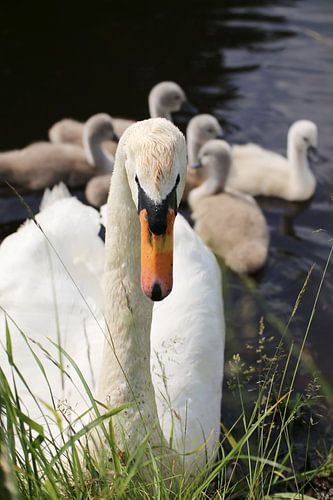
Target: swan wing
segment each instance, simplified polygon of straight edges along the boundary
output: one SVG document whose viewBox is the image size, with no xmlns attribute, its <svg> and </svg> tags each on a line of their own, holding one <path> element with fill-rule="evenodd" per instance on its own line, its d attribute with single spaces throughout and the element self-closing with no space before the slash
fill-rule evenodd
<svg viewBox="0 0 333 500">
<path fill-rule="evenodd" d="M 262 148 L 254 144 L 248 144 L 246 145 L 234 145 L 232 148 L 232 168 L 227 182 L 227 186 L 235 190 L 240 191 L 254 195 L 279 196 L 284 197 L 288 188 L 290 167 L 287 159 L 281 155 Z"/>
<path fill-rule="evenodd" d="M 45 379 L 21 333 L 29 339 L 29 344 L 41 360 L 51 383 L 53 397 L 57 406 L 67 403 L 77 415 L 85 401 L 74 387 L 78 384 L 77 374 L 66 358 L 61 359 L 59 350 L 52 342 L 59 343 L 76 360 L 88 384 L 93 387 L 97 377 L 90 365 L 90 359 L 94 358 L 94 366 L 100 366 L 103 337 L 100 326 L 103 321 L 101 279 L 103 270 L 104 246 L 98 235 L 100 224 L 98 211 L 84 205 L 74 198 L 65 198 L 54 202 L 35 217 L 39 227 L 32 221 L 28 221 L 15 233 L 5 239 L 0 248 L 0 336 L 1 342 L 0 363 L 8 377 L 11 370 L 4 350 L 5 340 L 5 316 L 7 316 L 12 343 L 14 359 L 37 399 L 52 404 L 52 399 Z M 34 418 L 41 418 L 41 413 L 22 381 L 18 381 L 18 389 L 26 411 Z M 62 379 L 59 364 L 63 366 L 64 374 Z"/>
</svg>

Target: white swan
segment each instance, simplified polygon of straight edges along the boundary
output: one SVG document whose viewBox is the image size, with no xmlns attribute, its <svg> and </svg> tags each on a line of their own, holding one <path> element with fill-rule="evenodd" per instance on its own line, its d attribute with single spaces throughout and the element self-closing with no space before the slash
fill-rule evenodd
<svg viewBox="0 0 333 500">
<path fill-rule="evenodd" d="M 267 259 L 269 242 L 269 232 L 265 218 L 259 206 L 251 196 L 228 190 L 223 193 L 232 162 L 230 146 L 223 140 L 210 140 L 201 148 L 197 156 L 203 171 L 202 178 L 202 184 L 189 193 L 188 201 L 192 211 L 191 215 L 195 223 L 195 230 L 212 250 L 218 255 L 223 258 L 227 266 L 237 273 L 252 273 L 263 267 Z"/>
<path fill-rule="evenodd" d="M 172 121 L 172 113 L 187 107 L 191 108 L 184 91 L 177 83 L 170 81 L 163 81 L 154 86 L 150 92 L 148 98 L 149 110 L 151 118 L 161 117 Z M 76 144 L 80 144 L 82 135 L 82 124 L 73 120 L 63 120 L 57 123 L 50 129 L 49 134 L 50 140 L 54 142 L 72 142 L 74 137 Z M 110 187 L 111 178 L 104 175 L 95 177 L 89 181 L 86 187 L 85 194 L 87 200 L 92 206 L 99 207 L 106 203 L 107 198 Z M 127 126 L 121 130 L 117 126 L 120 119 L 123 126 L 126 123 L 124 119 L 113 118 L 113 126 L 119 138 L 126 128 L 135 122 L 131 120 L 127 120 Z M 112 147 L 110 152 L 114 153 L 116 148 Z"/>
<path fill-rule="evenodd" d="M 31 221 L 5 240 L 0 248 L 0 305 L 25 333 L 43 345 L 54 359 L 59 359 L 58 350 L 45 337 L 56 341 L 59 330 L 62 345 L 77 362 L 87 382 L 94 389 L 99 378 L 97 400 L 106 402 L 112 407 L 135 399 L 139 403 L 126 411 L 115 427 L 119 443 L 121 430 L 125 430 L 129 445 L 134 446 L 150 429 L 153 442 L 160 442 L 157 412 L 167 441 L 174 421 L 174 445 L 179 452 L 190 451 L 202 445 L 201 452 L 185 457 L 185 466 L 204 461 L 206 451 L 210 457 L 214 456 L 219 434 L 221 387 L 223 367 L 224 327 L 219 269 L 214 258 L 179 214 L 175 221 L 174 289 L 165 300 L 155 305 L 152 319 L 152 302 L 142 293 L 140 285 L 140 238 L 142 251 L 142 266 L 149 265 L 146 243 L 158 246 L 157 253 L 151 252 L 152 265 L 141 272 L 142 286 L 147 294 L 160 298 L 169 291 L 172 250 L 169 241 L 173 214 L 183 190 L 186 160 L 184 138 L 175 126 L 162 118 L 138 123 L 128 129 L 119 143 L 111 192 L 108 202 L 105 265 L 105 314 L 118 359 L 116 360 L 108 334 L 103 335 L 103 308 L 101 280 L 104 248 L 98 237 L 100 215 L 74 198 L 58 200 L 35 217 L 78 286 L 73 281 L 37 226 Z M 14 358 L 29 382 L 33 380 L 33 388 L 40 400 L 50 402 L 50 395 L 44 379 L 15 325 L 10 321 Z M 59 369 L 33 344 L 41 357 L 48 373 L 55 399 L 71 407 L 74 414 L 80 414 L 87 405 L 79 396 L 66 375 L 63 389 Z M 19 391 L 28 411 L 35 417 L 38 413 L 29 395 L 19 381 Z M 167 236 L 151 234 L 149 242 L 145 240 L 147 223 L 156 233 L 167 231 Z M 80 382 L 65 358 L 64 367 L 78 386 Z M 2 350 L 0 362 L 8 374 L 9 368 Z M 152 366 L 156 403 L 150 372 L 150 362 Z M 154 267 L 161 276 L 154 278 Z M 4 324 L 0 336 L 4 343 Z M 142 224 L 141 237 L 138 210 Z M 150 336 L 153 354 L 150 358 Z"/>
<path fill-rule="evenodd" d="M 232 150 L 233 164 L 227 185 L 236 190 L 256 195 L 274 196 L 293 201 L 299 201 L 308 199 L 315 193 L 316 179 L 309 166 L 307 156 L 308 147 L 317 147 L 318 136 L 317 127 L 313 122 L 306 120 L 298 120 L 288 130 L 287 158 L 254 144 L 240 145 L 234 145 Z"/>
<path fill-rule="evenodd" d="M 114 158 L 102 149 L 101 143 L 114 135 L 110 118 L 105 114 L 100 114 L 87 121 L 84 132 L 85 138 L 85 149 L 69 144 L 54 144 L 47 142 L 40 142 L 34 143 L 22 149 L 0 153 L 0 179 L 24 188 L 34 190 L 42 189 L 62 181 L 71 186 L 79 186 L 86 183 L 90 178 L 102 172 L 112 172 Z"/>
</svg>

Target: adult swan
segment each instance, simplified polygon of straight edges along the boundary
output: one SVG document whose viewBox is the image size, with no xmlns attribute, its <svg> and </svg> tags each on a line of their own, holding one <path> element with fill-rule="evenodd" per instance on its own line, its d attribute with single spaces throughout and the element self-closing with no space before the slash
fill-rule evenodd
<svg viewBox="0 0 333 500">
<path fill-rule="evenodd" d="M 79 366 L 88 384 L 93 387 L 93 379 L 99 379 L 96 399 L 112 407 L 134 402 L 114 423 L 116 436 L 120 447 L 124 436 L 131 450 L 150 432 L 152 445 L 161 445 L 161 431 L 168 442 L 173 431 L 173 445 L 189 467 L 214 456 L 218 442 L 223 364 L 224 328 L 219 272 L 215 259 L 179 214 L 175 220 L 174 280 L 172 293 L 172 266 L 173 255 L 172 228 L 185 181 L 186 151 L 184 137 L 173 124 L 164 119 L 150 119 L 131 126 L 121 138 L 117 152 L 110 196 L 108 200 L 105 259 L 105 288 L 104 311 L 108 328 L 105 339 L 91 313 L 101 322 L 103 306 L 100 289 L 101 262 L 104 252 L 102 242 L 98 239 L 99 221 L 97 212 L 72 198 L 61 200 L 46 208 L 36 217 L 43 233 L 30 221 L 0 246 L 0 304 L 24 332 L 46 348 L 50 355 L 43 358 L 56 400 L 66 399 L 76 413 L 84 412 L 66 376 L 63 393 L 58 368 L 49 357 L 58 355 L 56 347 L 47 343 L 46 336 L 57 340 L 57 329 L 52 325 L 55 312 L 52 295 L 57 295 L 57 325 L 60 325 L 62 344 Z M 14 357 L 27 379 L 34 381 L 33 388 L 41 401 L 49 401 L 47 385 L 20 334 L 10 323 Z M 50 251 L 45 243 L 45 234 L 62 261 L 51 251 L 53 265 L 49 265 Z M 33 406 L 20 386 L 21 396 L 31 412 Z M 66 266 L 76 285 L 64 270 L 62 263 Z M 153 306 L 152 300 L 164 299 Z M 160 455 L 160 446 L 152 448 Z M 5 366 L 5 358 L 1 357 L 1 366 Z M 184 457 L 184 452 L 197 451 Z"/>
</svg>

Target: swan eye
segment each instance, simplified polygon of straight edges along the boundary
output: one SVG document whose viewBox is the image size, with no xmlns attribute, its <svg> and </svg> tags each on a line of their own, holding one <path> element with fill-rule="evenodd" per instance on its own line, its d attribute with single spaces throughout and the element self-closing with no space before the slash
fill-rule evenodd
<svg viewBox="0 0 333 500">
<path fill-rule="evenodd" d="M 135 175 L 135 181 L 140 188 L 140 185 L 139 180 L 137 175 Z"/>
<path fill-rule="evenodd" d="M 175 188 L 177 187 L 180 181 L 180 175 L 178 174 L 176 179 Z"/>
</svg>

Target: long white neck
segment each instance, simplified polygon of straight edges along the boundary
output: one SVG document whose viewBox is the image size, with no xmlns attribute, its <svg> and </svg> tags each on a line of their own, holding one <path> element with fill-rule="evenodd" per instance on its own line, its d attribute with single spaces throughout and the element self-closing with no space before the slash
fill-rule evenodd
<svg viewBox="0 0 333 500">
<path fill-rule="evenodd" d="M 288 161 L 293 165 L 294 165 L 296 169 L 304 169 L 309 168 L 308 164 L 307 155 L 307 151 L 306 147 L 297 147 L 293 136 L 288 137 L 287 154 Z"/>
<path fill-rule="evenodd" d="M 88 162 L 92 165 L 94 165 L 104 173 L 109 173 L 111 174 L 113 170 L 114 160 L 113 156 L 107 153 L 102 147 L 100 141 L 97 137 L 83 135 L 83 144 L 85 152 Z"/>
<path fill-rule="evenodd" d="M 164 108 L 159 101 L 153 94 L 151 97 L 150 95 L 148 100 L 150 116 L 152 118 L 156 118 L 160 117 L 161 118 L 165 118 L 172 122 L 172 118 L 171 113 Z"/>
<path fill-rule="evenodd" d="M 287 153 L 287 157 L 290 168 L 290 176 L 289 189 L 292 196 L 299 193 L 306 199 L 312 195 L 314 191 L 316 183 L 315 177 L 309 166 L 307 155 L 307 149 L 306 145 L 299 147 L 296 142 L 294 137 L 291 133 L 288 137 Z"/>
<path fill-rule="evenodd" d="M 105 313 L 107 328 L 98 392 L 98 400 L 108 404 L 109 408 L 115 408 L 125 403 L 133 402 L 132 406 L 120 414 L 114 422 L 118 446 L 121 446 L 124 436 L 129 449 L 138 444 L 149 433 L 154 444 L 161 443 L 161 430 L 159 425 L 154 392 L 150 371 L 150 333 L 153 303 L 142 293 L 140 283 L 140 225 L 129 187 L 124 162 L 121 142 L 117 151 L 116 160 L 107 207 L 105 282 Z"/>
</svg>

